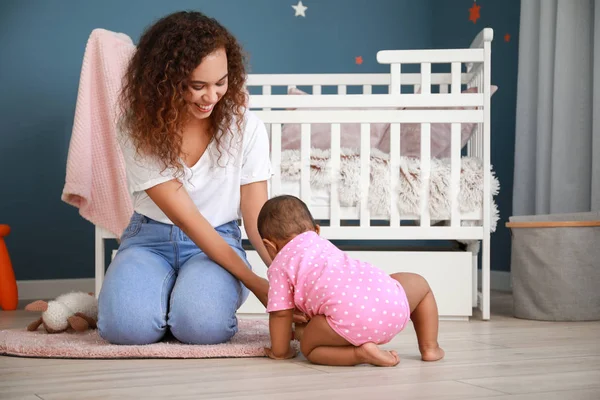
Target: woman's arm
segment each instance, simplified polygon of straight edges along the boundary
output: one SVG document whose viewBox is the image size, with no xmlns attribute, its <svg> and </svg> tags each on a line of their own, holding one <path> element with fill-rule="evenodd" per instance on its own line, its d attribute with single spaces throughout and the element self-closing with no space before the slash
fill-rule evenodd
<svg viewBox="0 0 600 400">
<path fill-rule="evenodd" d="M 241 210 L 245 229 L 249 240 L 267 267 L 271 264 L 272 261 L 266 249 L 258 232 L 257 225 L 258 216 L 262 207 L 268 198 L 267 181 L 261 181 L 241 186 Z"/>
<path fill-rule="evenodd" d="M 251 243 L 256 250 L 267 267 L 271 264 L 272 260 L 267 251 L 258 232 L 257 225 L 258 215 L 262 207 L 267 200 L 268 196 L 267 185 L 266 181 L 262 181 L 241 186 L 241 208 L 246 232 Z M 294 310 L 293 317 L 293 322 L 298 323 L 308 323 L 308 317 L 303 313 L 298 310 Z"/>
<path fill-rule="evenodd" d="M 165 214 L 168 218 L 184 232 L 208 257 L 224 268 L 243 283 L 249 290 L 253 292 L 262 304 L 266 307 L 269 286 L 267 280 L 257 276 L 215 230 L 199 211 L 180 182 L 176 180 L 171 180 L 145 190 L 149 197 Z"/>
</svg>

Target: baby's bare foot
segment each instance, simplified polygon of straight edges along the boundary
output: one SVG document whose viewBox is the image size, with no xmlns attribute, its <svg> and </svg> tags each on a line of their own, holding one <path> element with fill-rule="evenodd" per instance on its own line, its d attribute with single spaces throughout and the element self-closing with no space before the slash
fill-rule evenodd
<svg viewBox="0 0 600 400">
<path fill-rule="evenodd" d="M 420 349 L 423 361 L 435 361 L 439 360 L 443 358 L 445 354 L 444 350 L 440 347 L 438 346 L 434 346 L 436 347 L 424 348 Z"/>
<path fill-rule="evenodd" d="M 397 352 L 393 351 L 389 351 L 381 350 L 376 344 L 372 343 L 366 343 L 356 348 L 357 353 L 359 357 L 364 363 L 368 363 L 376 366 L 389 367 L 397 365 L 400 362 Z"/>
</svg>

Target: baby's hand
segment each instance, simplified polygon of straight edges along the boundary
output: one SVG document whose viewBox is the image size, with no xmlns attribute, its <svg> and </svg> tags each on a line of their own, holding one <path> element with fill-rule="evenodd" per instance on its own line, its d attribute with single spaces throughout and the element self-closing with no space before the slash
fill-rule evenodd
<svg viewBox="0 0 600 400">
<path fill-rule="evenodd" d="M 287 353 L 282 357 L 278 357 L 274 355 L 271 349 L 272 348 L 264 348 L 265 354 L 270 358 L 276 360 L 281 360 L 294 358 L 296 356 L 296 352 L 291 346 L 289 347 L 288 348 Z"/>
</svg>

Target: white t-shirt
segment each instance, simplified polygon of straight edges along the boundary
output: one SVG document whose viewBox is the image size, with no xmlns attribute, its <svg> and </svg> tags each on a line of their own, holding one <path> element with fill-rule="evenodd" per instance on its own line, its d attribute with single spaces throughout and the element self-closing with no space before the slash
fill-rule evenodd
<svg viewBox="0 0 600 400">
<path fill-rule="evenodd" d="M 190 197 L 201 213 L 213 227 L 241 218 L 240 205 L 240 186 L 255 182 L 268 180 L 271 176 L 268 135 L 264 124 L 253 112 L 246 110 L 244 118 L 244 130 L 241 138 L 234 121 L 234 135 L 233 140 L 229 131 L 218 148 L 215 140 L 211 141 L 198 162 L 190 168 L 183 163 L 185 177 L 181 180 Z M 142 158 L 137 154 L 132 141 L 122 136 L 119 141 L 124 158 L 129 191 L 132 197 L 134 211 L 160 222 L 172 224 L 172 222 L 148 196 L 144 190 L 173 179 L 173 169 L 168 169 L 161 173 L 162 165 L 149 158 Z"/>
</svg>

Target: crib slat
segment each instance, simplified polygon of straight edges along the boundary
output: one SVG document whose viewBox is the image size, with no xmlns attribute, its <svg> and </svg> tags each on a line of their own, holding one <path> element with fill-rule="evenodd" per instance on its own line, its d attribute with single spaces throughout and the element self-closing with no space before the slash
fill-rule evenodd
<svg viewBox="0 0 600 400">
<path fill-rule="evenodd" d="M 476 140 L 475 155 L 477 158 L 481 158 L 481 138 L 480 134 L 481 130 L 481 125 L 476 123 L 475 128 L 475 136 Z M 481 89 L 481 74 L 478 74 L 476 78 L 476 86 L 478 93 Z"/>
<path fill-rule="evenodd" d="M 360 227 L 366 227 L 370 226 L 369 194 L 370 178 L 370 166 L 371 162 L 370 157 L 370 131 L 371 127 L 369 123 L 363 123 L 361 126 L 361 131 L 360 170 L 361 175 L 360 180 L 360 192 L 361 196 L 360 201 Z"/>
<path fill-rule="evenodd" d="M 478 150 L 479 146 L 478 141 L 479 124 L 475 124 L 471 142 L 472 142 L 471 151 L 471 156 L 474 157 L 479 157 L 479 152 Z M 479 92 L 479 75 L 477 75 L 474 79 L 473 85 Z"/>
<path fill-rule="evenodd" d="M 390 68 L 391 70 L 391 74 L 389 94 L 400 94 L 401 92 L 401 64 L 391 64 Z"/>
<path fill-rule="evenodd" d="M 431 63 L 422 63 L 421 66 L 421 94 L 430 94 L 431 92 Z"/>
<path fill-rule="evenodd" d="M 440 84 L 440 93 L 443 94 L 447 94 L 448 92 L 448 85 L 446 84 Z"/>
<path fill-rule="evenodd" d="M 420 196 L 421 200 L 420 214 L 421 220 L 421 226 L 430 226 L 429 200 L 430 188 L 430 160 L 431 156 L 430 143 L 430 123 L 421 123 L 421 170 L 420 174 L 421 180 Z"/>
<path fill-rule="evenodd" d="M 263 85 L 262 88 L 262 94 L 265 95 L 271 95 L 271 85 Z M 270 133 L 271 135 L 271 124 L 265 123 L 265 127 L 269 135 Z M 271 108 L 264 108 L 264 110 L 271 110 Z"/>
<path fill-rule="evenodd" d="M 483 135 L 483 127 L 484 129 L 483 123 L 477 123 L 477 127 L 478 147 L 479 151 L 478 158 L 483 158 L 484 154 Z M 482 72 L 478 74 L 478 78 L 477 89 L 478 93 L 482 93 L 483 91 L 483 72 Z M 484 107 L 478 107 L 478 109 L 482 109 Z"/>
<path fill-rule="evenodd" d="M 313 85 L 313 95 L 320 95 L 321 93 L 321 85 Z"/>
<path fill-rule="evenodd" d="M 398 202 L 398 194 L 397 190 L 399 183 L 400 153 L 400 140 L 401 124 L 391 124 L 390 131 L 390 175 L 391 179 L 390 192 L 390 204 L 391 208 L 390 217 L 390 227 L 398 227 L 400 223 L 399 219 Z"/>
<path fill-rule="evenodd" d="M 363 94 L 372 94 L 372 85 L 363 85 Z"/>
<path fill-rule="evenodd" d="M 466 152 L 467 150 L 467 155 L 468 157 L 472 157 L 473 140 L 472 136 L 467 143 L 467 147 Z"/>
<path fill-rule="evenodd" d="M 340 227 L 340 212 L 339 214 L 340 207 L 338 185 L 340 166 L 340 143 L 341 125 L 336 123 L 337 124 L 331 124 L 331 159 L 330 163 L 331 169 L 331 181 L 330 204 L 330 227 Z"/>
<path fill-rule="evenodd" d="M 472 157 L 473 155 L 474 141 L 473 134 L 469 139 L 467 143 L 466 153 L 468 157 Z M 470 88 L 473 86 L 473 79 L 468 83 L 467 87 Z"/>
<path fill-rule="evenodd" d="M 460 144 L 461 140 L 461 124 L 457 123 L 453 123 L 451 126 L 451 151 L 450 155 L 451 159 L 450 195 L 451 217 L 451 227 L 459 227 L 461 224 L 459 206 L 460 181 L 461 163 L 461 153 L 460 155 L 461 148 Z"/>
<path fill-rule="evenodd" d="M 301 125 L 301 158 L 300 162 L 301 168 L 301 187 L 300 198 L 308 205 L 310 205 L 311 194 L 310 179 L 310 173 L 311 159 L 310 155 L 311 125 L 305 123 Z"/>
<path fill-rule="evenodd" d="M 279 124 L 272 124 L 271 135 L 271 159 L 273 174 L 271 181 L 270 189 L 271 197 L 281 194 L 281 139 L 282 125 L 278 123 Z"/>
<path fill-rule="evenodd" d="M 461 91 L 461 63 L 459 62 L 453 62 L 451 65 L 451 93 L 454 94 L 459 94 Z"/>
<path fill-rule="evenodd" d="M 347 91 L 347 86 L 345 85 L 338 85 L 338 95 L 346 95 Z"/>
</svg>

